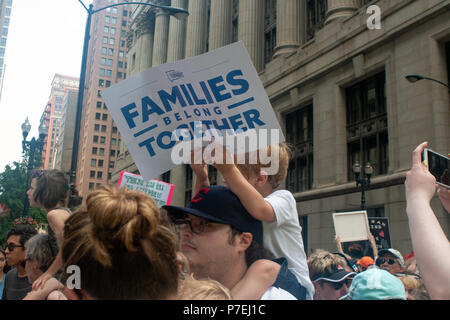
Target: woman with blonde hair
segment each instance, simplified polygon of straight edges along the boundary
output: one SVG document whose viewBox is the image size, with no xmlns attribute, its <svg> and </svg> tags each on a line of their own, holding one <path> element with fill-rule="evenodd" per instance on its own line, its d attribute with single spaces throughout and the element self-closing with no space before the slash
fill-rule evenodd
<svg viewBox="0 0 450 320">
<path fill-rule="evenodd" d="M 120 299 L 124 300 L 141 299 L 171 299 L 177 296 L 179 274 L 177 260 L 177 239 L 164 215 L 162 215 L 153 200 L 143 193 L 128 190 L 105 187 L 101 187 L 87 196 L 86 207 L 82 208 L 67 219 L 64 229 L 64 240 L 62 248 L 62 256 L 65 270 L 70 266 L 75 266 L 79 268 L 80 287 L 65 291 L 71 299 Z M 69 280 L 73 276 L 65 273 L 64 280 Z"/>
</svg>

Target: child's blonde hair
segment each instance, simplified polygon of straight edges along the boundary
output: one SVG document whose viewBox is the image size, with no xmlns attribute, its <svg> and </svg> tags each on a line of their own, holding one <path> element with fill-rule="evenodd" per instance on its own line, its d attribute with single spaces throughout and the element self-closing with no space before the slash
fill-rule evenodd
<svg viewBox="0 0 450 320">
<path fill-rule="evenodd" d="M 274 189 L 278 188 L 285 179 L 286 178 L 290 160 L 292 153 L 292 147 L 286 143 L 280 143 L 271 145 L 257 151 L 256 162 L 258 163 L 252 164 L 250 162 L 251 158 L 250 153 L 245 153 L 245 164 L 237 163 L 238 168 L 247 178 L 251 175 L 259 175 L 262 169 L 266 168 L 271 167 L 272 163 L 270 162 L 266 164 L 261 163 L 261 160 L 259 156 L 259 152 L 265 153 L 268 158 L 272 158 L 272 153 L 278 152 L 278 169 L 276 174 L 269 175 L 268 181 L 271 185 L 273 190 Z M 240 159 L 237 156 L 236 159 Z"/>
<path fill-rule="evenodd" d="M 178 294 L 178 300 L 232 300 L 232 298 L 230 290 L 217 281 L 210 279 L 206 279 L 198 280 L 193 277 L 193 275 L 188 275 L 180 284 Z"/>
</svg>

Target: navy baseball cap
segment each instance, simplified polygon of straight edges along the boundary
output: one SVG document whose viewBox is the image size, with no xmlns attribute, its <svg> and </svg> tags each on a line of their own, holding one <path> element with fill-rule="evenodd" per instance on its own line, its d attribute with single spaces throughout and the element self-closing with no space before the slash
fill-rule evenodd
<svg viewBox="0 0 450 320">
<path fill-rule="evenodd" d="M 170 218 L 174 220 L 189 214 L 196 216 L 215 222 L 229 225 L 241 232 L 251 232 L 254 240 L 262 245 L 262 237 L 263 231 L 262 226 L 262 222 L 252 217 L 244 207 L 237 196 L 228 188 L 223 186 L 211 186 L 207 188 L 202 188 L 194 198 L 193 197 L 187 207 L 167 206 L 163 206 L 167 211 Z"/>
</svg>

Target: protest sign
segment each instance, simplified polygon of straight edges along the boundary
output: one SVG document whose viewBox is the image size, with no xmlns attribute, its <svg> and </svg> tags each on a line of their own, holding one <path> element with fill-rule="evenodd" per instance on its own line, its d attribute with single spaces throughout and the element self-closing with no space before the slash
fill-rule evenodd
<svg viewBox="0 0 450 320">
<path fill-rule="evenodd" d="M 335 234 L 341 238 L 341 242 L 356 241 L 369 240 L 369 231 L 370 233 L 367 216 L 367 212 L 365 210 L 363 211 L 344 212 L 338 213 L 333 213 L 333 219 L 335 230 Z"/>
<path fill-rule="evenodd" d="M 389 224 L 389 219 L 385 217 L 369 217 L 369 225 L 370 231 L 374 237 L 378 250 L 385 248 L 391 248 L 391 244 Z"/>
<path fill-rule="evenodd" d="M 172 151 L 179 143 L 199 139 L 205 139 L 205 131 L 216 131 L 224 135 L 234 137 L 251 132 L 266 133 L 265 139 L 261 138 L 255 143 L 249 143 L 245 152 L 251 152 L 270 144 L 283 142 L 284 138 L 277 119 L 261 81 L 242 42 L 232 44 L 195 57 L 150 68 L 102 91 L 101 95 L 135 163 L 144 179 L 149 180 L 181 164 L 173 162 Z M 268 131 L 277 133 L 268 137 Z"/>
<path fill-rule="evenodd" d="M 121 171 L 120 177 L 118 181 L 118 187 L 126 187 L 130 190 L 140 191 L 150 196 L 155 202 L 158 207 L 165 205 L 170 205 L 172 197 L 174 190 L 174 185 L 164 182 L 156 180 L 145 181 L 140 175 L 138 175 L 123 171 Z"/>
</svg>

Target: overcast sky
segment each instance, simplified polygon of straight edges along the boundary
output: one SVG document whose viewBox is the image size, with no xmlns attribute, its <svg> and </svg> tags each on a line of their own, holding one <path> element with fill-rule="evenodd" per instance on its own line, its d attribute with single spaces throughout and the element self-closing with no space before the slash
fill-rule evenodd
<svg viewBox="0 0 450 320">
<path fill-rule="evenodd" d="M 0 172 L 3 172 L 5 165 L 21 159 L 22 145 L 21 125 L 28 115 L 32 128 L 28 138 L 37 137 L 40 117 L 48 101 L 51 89 L 51 82 L 56 73 L 64 75 L 79 77 L 81 62 L 82 48 L 87 12 L 77 0 L 13 0 L 5 58 L 6 70 L 0 106 Z M 93 1 L 83 0 L 86 6 Z"/>
</svg>

